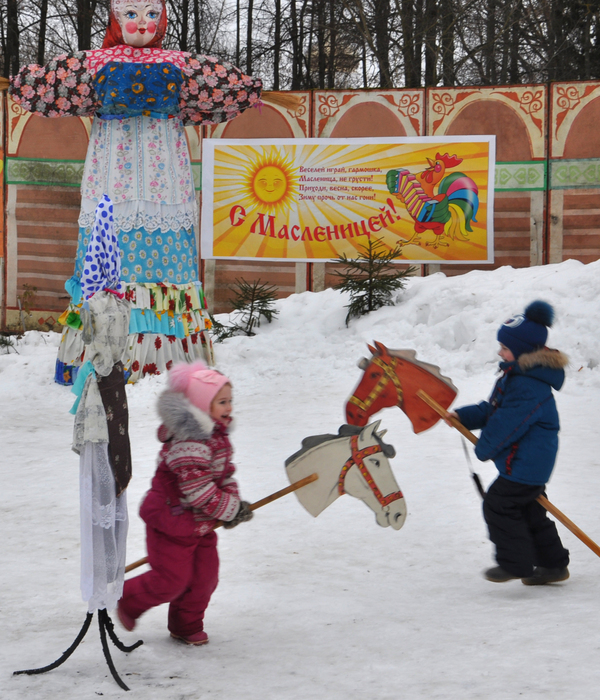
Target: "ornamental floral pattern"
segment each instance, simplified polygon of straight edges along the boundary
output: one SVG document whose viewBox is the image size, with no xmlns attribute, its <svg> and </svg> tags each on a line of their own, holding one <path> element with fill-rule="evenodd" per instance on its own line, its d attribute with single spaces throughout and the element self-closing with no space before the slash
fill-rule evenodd
<svg viewBox="0 0 600 700">
<path fill-rule="evenodd" d="M 534 158 L 542 158 L 546 156 L 547 86 L 531 85 L 522 86 L 479 88 L 431 88 L 427 90 L 428 134 L 434 136 L 447 134 L 452 123 L 466 106 L 481 100 L 498 101 L 509 107 L 517 114 L 527 130 Z"/>
<path fill-rule="evenodd" d="M 566 142 L 573 123 L 580 112 L 593 100 L 600 97 L 600 84 L 596 82 L 582 83 L 556 83 L 552 85 L 551 102 L 551 120 L 552 126 L 550 137 L 551 157 L 559 157 L 563 155 Z"/>
<path fill-rule="evenodd" d="M 390 90 L 388 91 L 362 91 L 328 92 L 323 91 L 314 93 L 314 119 L 316 126 L 315 137 L 328 137 L 345 113 L 356 104 L 363 104 L 369 102 L 375 102 L 388 108 L 397 116 L 407 135 L 414 136 L 423 135 L 424 127 L 423 115 L 424 111 L 424 90 Z"/>
</svg>

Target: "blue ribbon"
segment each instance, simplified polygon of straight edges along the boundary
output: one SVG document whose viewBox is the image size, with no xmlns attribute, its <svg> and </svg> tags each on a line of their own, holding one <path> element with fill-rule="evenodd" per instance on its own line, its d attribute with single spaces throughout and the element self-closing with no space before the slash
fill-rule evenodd
<svg viewBox="0 0 600 700">
<path fill-rule="evenodd" d="M 87 378 L 91 373 L 95 377 L 95 371 L 92 363 L 88 360 L 80 367 L 75 381 L 70 391 L 77 396 L 77 398 L 69 412 L 74 415 L 76 414 L 83 390 Z"/>
</svg>

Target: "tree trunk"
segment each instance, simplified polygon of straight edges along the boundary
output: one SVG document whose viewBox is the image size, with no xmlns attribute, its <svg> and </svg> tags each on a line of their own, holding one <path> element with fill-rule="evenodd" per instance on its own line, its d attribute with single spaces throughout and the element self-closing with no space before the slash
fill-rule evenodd
<svg viewBox="0 0 600 700">
<path fill-rule="evenodd" d="M 578 77 L 583 80 L 589 80 L 591 75 L 591 48 L 592 44 L 591 37 L 591 16 L 589 6 L 588 8 L 583 22 L 582 33 L 582 74 Z"/>
<path fill-rule="evenodd" d="M 401 18 L 402 40 L 402 52 L 404 64 L 405 87 L 410 88 L 418 87 L 418 83 L 415 80 L 415 70 L 414 63 L 415 49 L 414 44 L 415 40 L 414 31 L 414 0 L 402 0 L 400 14 Z"/>
<path fill-rule="evenodd" d="M 424 0 L 415 0 L 414 21 L 414 37 L 412 62 L 413 72 L 413 82 L 412 87 L 421 87 L 423 45 L 425 32 L 424 31 L 425 22 L 424 15 Z"/>
<path fill-rule="evenodd" d="M 484 50 L 484 60 L 486 83 L 492 85 L 496 84 L 496 67 L 495 54 L 496 32 L 496 0 L 488 0 L 487 5 L 486 38 L 486 42 Z"/>
<path fill-rule="evenodd" d="M 335 13 L 335 0 L 329 0 L 329 49 L 328 68 L 327 85 L 328 89 L 333 89 L 335 85 L 336 49 L 337 31 Z"/>
<path fill-rule="evenodd" d="M 313 12 L 316 16 L 317 52 L 318 82 L 318 86 L 321 90 L 325 88 L 325 83 L 327 59 L 325 41 L 325 30 L 326 26 L 325 19 L 325 0 L 319 0 L 316 4 L 316 13 L 315 10 L 315 3 L 313 3 Z"/>
<path fill-rule="evenodd" d="M 500 76 L 499 80 L 500 84 L 504 84 L 508 83 L 508 79 L 510 59 L 511 44 L 510 44 L 512 16 L 514 11 L 512 0 L 504 0 L 504 5 L 502 8 L 502 44 L 501 49 Z"/>
<path fill-rule="evenodd" d="M 4 70 L 5 76 L 14 75 L 18 72 L 20 63 L 19 50 L 19 35 L 18 12 L 17 0 L 7 0 L 7 18 L 6 39 L 4 65 Z"/>
<path fill-rule="evenodd" d="M 281 37 L 281 0 L 275 0 L 275 15 L 274 38 L 273 69 L 273 90 L 277 92 L 280 88 L 280 83 L 279 79 L 280 67 Z"/>
<path fill-rule="evenodd" d="M 511 26 L 510 29 L 510 59 L 509 80 L 512 85 L 520 82 L 519 69 L 519 46 L 521 34 L 520 26 L 522 19 L 522 7 L 521 0 L 515 0 Z"/>
<path fill-rule="evenodd" d="M 438 4 L 437 0 L 426 0 L 425 13 L 425 87 L 431 87 L 437 85 L 437 65 L 438 51 L 437 47 L 438 19 Z"/>
<path fill-rule="evenodd" d="M 376 49 L 376 56 L 379 70 L 380 88 L 393 88 L 392 84 L 389 55 L 390 47 L 389 25 L 390 11 L 390 0 L 374 0 L 373 4 L 374 10 L 374 29 Z"/>
<path fill-rule="evenodd" d="M 239 67 L 240 65 L 240 55 L 241 33 L 241 26 L 240 28 L 241 19 L 240 14 L 241 16 L 240 0 L 236 0 L 236 66 Z"/>
<path fill-rule="evenodd" d="M 313 48 L 314 24 L 314 12 L 310 12 L 310 24 L 308 45 L 308 49 L 307 53 L 308 59 L 305 58 L 306 66 L 306 82 L 305 86 L 309 89 L 313 88 L 312 72 L 311 67 L 311 63 Z"/>
<path fill-rule="evenodd" d="M 556 80 L 559 76 L 559 54 L 562 43 L 561 38 L 561 26 L 563 11 L 562 0 L 549 0 L 548 33 L 548 80 Z"/>
<path fill-rule="evenodd" d="M 253 8 L 254 0 L 248 0 L 247 21 L 247 38 L 246 45 L 247 43 L 246 71 L 248 75 L 252 75 L 252 65 L 253 43 Z"/>
<path fill-rule="evenodd" d="M 181 4 L 181 27 L 180 50 L 187 52 L 188 48 L 189 18 L 189 0 L 180 0 Z"/>
<path fill-rule="evenodd" d="M 77 0 L 77 28 L 78 50 L 82 51 L 91 49 L 92 22 L 96 9 L 96 0 Z"/>
<path fill-rule="evenodd" d="M 301 50 L 299 41 L 298 22 L 296 0 L 291 0 L 290 5 L 290 36 L 292 47 L 292 64 L 291 68 L 292 72 L 291 90 L 296 90 L 301 88 Z"/>
<path fill-rule="evenodd" d="M 442 81 L 444 86 L 454 86 L 456 82 L 454 54 L 455 49 L 454 40 L 454 22 L 455 18 L 454 13 L 455 9 L 452 0 L 441 0 L 440 10 L 441 14 L 440 20 L 441 40 L 442 62 Z"/>
<path fill-rule="evenodd" d="M 37 57 L 37 63 L 42 66 L 45 62 L 45 48 L 46 38 L 47 22 L 48 0 L 40 0 L 40 17 L 38 38 Z"/>
</svg>

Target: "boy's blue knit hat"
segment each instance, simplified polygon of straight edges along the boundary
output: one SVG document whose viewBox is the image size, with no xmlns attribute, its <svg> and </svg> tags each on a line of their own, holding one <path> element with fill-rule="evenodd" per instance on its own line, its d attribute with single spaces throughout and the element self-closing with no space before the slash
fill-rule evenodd
<svg viewBox="0 0 600 700">
<path fill-rule="evenodd" d="M 554 308 L 546 302 L 538 300 L 531 303 L 525 310 L 524 314 L 520 314 L 509 319 L 500 327 L 497 336 L 498 341 L 509 349 L 516 359 L 522 354 L 532 352 L 545 346 L 548 334 L 548 330 L 554 319 Z"/>
</svg>

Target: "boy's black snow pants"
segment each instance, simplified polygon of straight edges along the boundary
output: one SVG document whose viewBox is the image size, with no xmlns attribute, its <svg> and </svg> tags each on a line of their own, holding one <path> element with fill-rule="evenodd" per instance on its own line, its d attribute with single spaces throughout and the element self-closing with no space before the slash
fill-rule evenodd
<svg viewBox="0 0 600 700">
<path fill-rule="evenodd" d="M 513 482 L 499 476 L 486 493 L 483 504 L 483 514 L 489 530 L 490 539 L 496 547 L 496 560 L 504 570 L 520 578 L 532 576 L 534 566 L 541 566 L 547 568 L 565 568 L 569 562 L 569 552 L 563 546 L 558 534 L 555 523 L 547 517 L 546 510 L 535 499 L 540 495 L 545 495 L 545 485 L 533 486 Z"/>
</svg>

